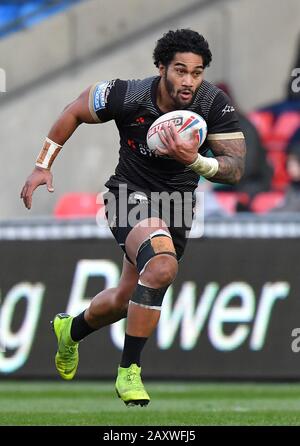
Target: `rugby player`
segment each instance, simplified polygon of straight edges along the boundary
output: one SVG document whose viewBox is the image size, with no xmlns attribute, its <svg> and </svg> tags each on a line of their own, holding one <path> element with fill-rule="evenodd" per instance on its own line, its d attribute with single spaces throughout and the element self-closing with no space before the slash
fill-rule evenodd
<svg viewBox="0 0 300 446">
<path fill-rule="evenodd" d="M 120 135 L 119 162 L 114 173 L 105 184 L 109 191 L 105 196 L 106 210 L 111 230 L 117 242 L 124 251 L 122 274 L 117 288 L 103 290 L 93 298 L 88 308 L 76 317 L 61 313 L 54 317 L 53 326 L 58 342 L 58 348 L 55 359 L 56 367 L 61 377 L 68 380 L 73 378 L 77 370 L 79 341 L 94 331 L 127 317 L 124 346 L 116 381 L 116 393 L 127 405 L 147 405 L 150 399 L 141 379 L 141 351 L 157 325 L 164 296 L 168 287 L 174 280 L 186 245 L 190 224 L 184 220 L 181 225 L 173 223 L 179 211 L 176 201 L 171 201 L 169 221 L 162 217 L 164 202 L 160 206 L 154 203 L 153 193 L 177 193 L 185 199 L 187 193 L 192 194 L 190 212 L 193 213 L 193 194 L 201 175 L 211 181 L 235 185 L 243 175 L 246 147 L 234 108 L 225 93 L 204 79 L 205 68 L 209 66 L 212 58 L 208 43 L 202 35 L 188 28 L 167 32 L 159 39 L 153 53 L 154 63 L 158 70 L 158 75 L 139 80 L 113 80 L 96 82 L 65 108 L 52 127 L 38 156 L 35 167 L 22 189 L 21 196 L 27 209 L 31 208 L 33 191 L 40 185 L 46 184 L 49 192 L 53 191 L 51 165 L 65 143 L 81 123 L 104 123 L 114 119 Z M 208 136 L 198 151 L 196 133 L 187 141 L 183 141 L 177 133 L 175 126 L 165 127 L 159 132 L 163 145 L 154 152 L 147 147 L 146 138 L 147 132 L 152 123 L 163 114 L 178 109 L 192 110 L 202 116 L 207 122 Z M 139 206 L 139 218 L 132 224 L 127 217 L 135 206 Z M 119 210 L 122 199 L 126 204 L 126 212 Z M 205 156 L 209 148 L 214 157 Z"/>
</svg>

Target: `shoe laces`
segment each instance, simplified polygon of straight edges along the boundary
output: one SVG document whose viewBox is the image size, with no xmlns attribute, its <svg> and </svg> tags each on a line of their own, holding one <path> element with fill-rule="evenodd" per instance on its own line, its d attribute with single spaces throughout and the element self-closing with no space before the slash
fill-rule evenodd
<svg viewBox="0 0 300 446">
<path fill-rule="evenodd" d="M 76 354 L 77 346 L 68 345 L 64 344 L 62 349 L 60 349 L 60 355 L 62 359 L 66 362 L 72 362 L 73 358 L 74 355 Z"/>
<path fill-rule="evenodd" d="M 127 381 L 131 384 L 135 384 L 133 385 L 140 387 L 138 388 L 143 388 L 143 386 L 140 375 L 137 370 L 132 369 L 128 371 L 127 376 Z"/>
<path fill-rule="evenodd" d="M 71 355 L 75 354 L 76 352 L 76 346 L 73 346 L 65 345 L 65 348 L 66 352 L 70 354 Z"/>
<path fill-rule="evenodd" d="M 68 371 L 74 368 L 74 355 L 76 352 L 76 346 L 65 345 L 63 354 L 61 354 L 61 359 L 63 362 L 65 371 Z"/>
<path fill-rule="evenodd" d="M 129 372 L 128 370 L 127 376 L 127 380 L 131 382 L 135 381 L 137 377 L 137 374 L 135 370 L 130 370 Z"/>
</svg>

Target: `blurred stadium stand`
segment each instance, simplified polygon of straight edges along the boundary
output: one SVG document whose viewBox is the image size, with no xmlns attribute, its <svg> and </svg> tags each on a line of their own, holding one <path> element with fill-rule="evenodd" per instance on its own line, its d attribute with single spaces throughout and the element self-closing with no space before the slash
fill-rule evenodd
<svg viewBox="0 0 300 446">
<path fill-rule="evenodd" d="M 275 190 L 284 190 L 288 184 L 289 180 L 285 165 L 286 165 L 286 148 L 292 136 L 300 127 L 300 101 L 297 108 L 299 109 L 282 111 L 281 114 L 275 113 L 271 110 L 264 110 L 252 112 L 249 117 L 258 130 L 260 134 L 263 144 L 267 151 L 267 156 L 273 168 L 272 187 Z"/>
<path fill-rule="evenodd" d="M 279 205 L 282 201 L 284 196 L 283 192 L 279 191 L 271 191 L 269 192 L 262 192 L 256 195 L 253 200 L 251 204 L 251 210 L 256 213 L 260 214 L 269 212 L 272 209 Z"/>
<path fill-rule="evenodd" d="M 0 4 L 0 38 L 6 36 L 10 33 L 26 29 L 53 15 L 66 9 L 74 4 L 85 0 L 35 0 L 31 1 L 17 0 L 12 0 L 8 1 L 2 1 Z"/>
<path fill-rule="evenodd" d="M 54 216 L 59 219 L 66 218 L 84 218 L 95 217 L 97 213 L 101 208 L 101 204 L 97 203 L 97 194 L 80 192 L 82 193 L 73 193 L 63 194 L 59 199 L 55 206 L 54 211 Z"/>
<path fill-rule="evenodd" d="M 223 209 L 230 215 L 235 214 L 237 209 L 238 203 L 242 203 L 246 206 L 247 205 L 249 200 L 249 195 L 248 197 L 247 193 L 242 192 L 226 191 L 218 191 L 216 188 L 215 195 L 217 199 L 217 200 Z"/>
</svg>

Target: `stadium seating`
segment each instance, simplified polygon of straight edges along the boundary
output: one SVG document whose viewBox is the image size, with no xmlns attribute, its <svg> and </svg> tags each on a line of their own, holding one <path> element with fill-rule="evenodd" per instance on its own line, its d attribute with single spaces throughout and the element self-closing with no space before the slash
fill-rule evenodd
<svg viewBox="0 0 300 446">
<path fill-rule="evenodd" d="M 263 144 L 267 151 L 267 157 L 273 168 L 272 189 L 281 191 L 286 189 L 289 182 L 288 175 L 286 169 L 286 149 L 289 142 L 294 133 L 300 128 L 300 113 L 297 109 L 282 111 L 282 114 L 275 113 L 271 110 L 258 111 L 250 113 L 249 117 L 258 130 L 262 140 Z"/>
<path fill-rule="evenodd" d="M 256 195 L 252 201 L 251 204 L 251 211 L 255 212 L 256 213 L 260 213 L 260 214 L 269 212 L 270 210 L 277 206 L 282 202 L 284 195 L 284 193 L 280 191 L 271 191 L 269 192 L 262 192 Z"/>
<path fill-rule="evenodd" d="M 54 211 L 54 216 L 59 219 L 78 218 L 88 218 L 95 217 L 99 210 L 103 208 L 103 203 L 97 203 L 97 194 L 89 193 L 81 193 L 69 193 L 62 195 L 55 206 Z"/>
<path fill-rule="evenodd" d="M 14 0 L 8 1 L 0 2 L 0 37 L 6 36 L 7 34 L 27 28 L 41 21 L 46 19 L 50 16 L 68 8 L 73 4 L 82 0 L 37 0 L 31 1 Z"/>
<path fill-rule="evenodd" d="M 217 200 L 221 206 L 225 211 L 227 213 L 231 215 L 235 213 L 236 212 L 238 203 L 243 204 L 241 205 L 247 206 L 249 199 L 248 194 L 243 192 L 220 191 L 219 191 L 214 191 Z"/>
</svg>

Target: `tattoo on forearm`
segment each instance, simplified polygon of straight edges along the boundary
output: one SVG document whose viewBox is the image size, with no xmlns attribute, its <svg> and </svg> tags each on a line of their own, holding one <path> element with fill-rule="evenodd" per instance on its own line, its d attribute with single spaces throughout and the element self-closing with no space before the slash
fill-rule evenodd
<svg viewBox="0 0 300 446">
<path fill-rule="evenodd" d="M 241 138 L 242 139 L 226 140 L 214 140 L 211 144 L 211 148 L 219 163 L 219 167 L 218 171 L 214 177 L 210 178 L 211 182 L 216 182 L 228 184 L 235 184 L 239 182 L 243 174 L 244 170 L 246 150 L 245 140 Z"/>
</svg>

